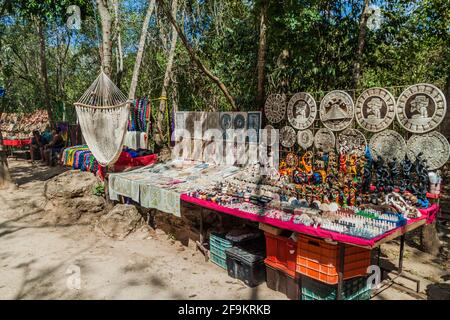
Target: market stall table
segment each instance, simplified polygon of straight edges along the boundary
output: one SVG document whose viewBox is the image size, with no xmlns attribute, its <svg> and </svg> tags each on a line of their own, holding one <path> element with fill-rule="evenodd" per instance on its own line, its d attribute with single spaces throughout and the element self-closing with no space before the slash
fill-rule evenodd
<svg viewBox="0 0 450 320">
<path fill-rule="evenodd" d="M 406 225 L 390 231 L 373 239 L 364 239 L 335 232 L 303 225 L 287 221 L 287 222 L 235 209 L 222 206 L 213 202 L 192 197 L 186 194 L 181 194 L 182 201 L 200 206 L 204 208 L 231 215 L 241 218 L 274 226 L 280 228 L 324 239 L 330 239 L 339 243 L 339 258 L 340 264 L 338 267 L 338 291 L 337 295 L 338 299 L 342 299 L 343 278 L 345 250 L 345 244 L 371 249 L 378 248 L 378 266 L 380 255 L 380 246 L 390 240 L 400 237 L 400 248 L 398 272 L 396 278 L 402 274 L 403 268 L 403 256 L 404 250 L 405 234 L 435 220 L 440 208 L 438 204 L 434 204 L 428 208 L 420 210 L 422 215 L 421 218 L 409 219 Z M 419 292 L 419 283 L 414 279 L 402 276 L 417 283 L 417 292 Z"/>
</svg>

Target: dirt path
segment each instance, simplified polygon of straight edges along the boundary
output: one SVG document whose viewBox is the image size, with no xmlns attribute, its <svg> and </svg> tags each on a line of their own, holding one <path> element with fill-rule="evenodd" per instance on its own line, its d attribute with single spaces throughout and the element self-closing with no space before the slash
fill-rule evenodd
<svg viewBox="0 0 450 320">
<path fill-rule="evenodd" d="M 13 177 L 22 184 L 14 191 L 0 191 L 0 286 L 0 299 L 211 299 L 285 299 L 284 295 L 268 289 L 265 284 L 253 289 L 246 287 L 243 283 L 231 278 L 220 268 L 209 262 L 205 262 L 203 255 L 190 247 L 185 247 L 169 238 L 162 232 L 158 231 L 150 233 L 146 230 L 141 230 L 122 241 L 114 241 L 94 231 L 92 225 L 49 225 L 44 223 L 41 218 L 46 199 L 43 194 L 44 180 L 60 171 L 39 166 L 32 168 L 30 164 L 21 162 L 11 162 Z M 410 255 L 404 265 L 426 275 L 436 277 L 441 282 L 447 271 L 425 263 L 422 256 L 421 262 Z M 414 299 L 390 287 L 376 298 L 379 299 Z M 387 256 L 395 254 L 386 249 Z M 80 273 L 79 287 L 77 282 Z"/>
</svg>

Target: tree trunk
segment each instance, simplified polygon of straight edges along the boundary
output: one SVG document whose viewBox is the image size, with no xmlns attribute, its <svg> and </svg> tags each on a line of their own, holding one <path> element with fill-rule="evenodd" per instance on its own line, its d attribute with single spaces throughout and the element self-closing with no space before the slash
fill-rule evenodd
<svg viewBox="0 0 450 320">
<path fill-rule="evenodd" d="M 436 226 L 436 222 L 433 222 L 435 223 L 425 225 L 423 226 L 422 235 L 422 250 L 434 256 L 435 256 L 439 253 L 441 245 L 441 243 L 439 239 Z"/>
<path fill-rule="evenodd" d="M 161 97 L 157 122 L 158 133 L 155 138 L 155 142 L 159 144 L 163 144 L 165 140 L 164 138 L 165 134 L 164 125 L 164 116 L 166 112 L 167 100 L 167 90 L 170 83 L 173 63 L 175 55 L 177 41 L 178 39 L 178 35 L 174 26 L 172 24 L 171 41 L 170 46 L 166 68 L 163 83 L 162 89 L 160 97 Z M 175 18 L 177 14 L 177 0 L 172 0 L 172 14 Z"/>
<path fill-rule="evenodd" d="M 265 74 L 266 52 L 267 43 L 266 40 L 267 22 L 267 18 L 268 0 L 261 0 L 260 18 L 260 22 L 259 45 L 258 51 L 257 70 L 257 93 L 256 104 L 257 108 L 261 109 L 264 103 L 265 89 Z"/>
<path fill-rule="evenodd" d="M 362 59 L 365 43 L 366 33 L 367 27 L 367 23 L 369 16 L 369 0 L 364 0 L 364 7 L 361 16 L 359 26 L 358 45 L 354 64 L 353 69 L 353 82 L 354 88 L 357 88 L 361 75 L 361 67 Z"/>
<path fill-rule="evenodd" d="M 155 0 L 150 0 L 149 3 L 146 14 L 143 24 L 140 38 L 138 50 L 135 63 L 131 82 L 129 92 L 129 100 L 135 100 L 135 94 L 137 86 L 140 68 L 142 61 L 143 54 L 146 40 L 147 36 L 147 32 L 150 19 L 152 15 L 155 5 Z"/>
<path fill-rule="evenodd" d="M 112 60 L 112 51 L 111 30 L 112 20 L 111 15 L 109 11 L 107 0 L 97 0 L 97 5 L 100 17 L 101 22 L 102 36 L 101 54 L 103 71 L 110 77 L 111 76 L 112 68 L 111 62 Z"/>
<path fill-rule="evenodd" d="M 6 152 L 7 151 L 3 150 L 3 146 L 4 145 L 0 144 L 0 189 L 6 188 L 8 187 L 12 184 L 11 181 L 11 177 L 9 171 Z M 3 140 L 2 133 L 0 130 L 0 142 Z M 0 111 L 0 117 L 2 113 Z"/>
<path fill-rule="evenodd" d="M 121 37 L 120 11 L 120 4 L 118 0 L 113 0 L 114 12 L 114 23 L 115 33 L 117 38 L 116 57 L 117 68 L 116 69 L 116 84 L 120 89 L 121 87 L 121 83 L 124 71 L 123 54 L 122 42 Z"/>
<path fill-rule="evenodd" d="M 47 70 L 46 47 L 45 37 L 44 30 L 44 23 L 42 19 L 38 17 L 37 25 L 38 29 L 39 43 L 39 47 L 40 75 L 41 81 L 43 88 L 45 108 L 46 108 L 48 114 L 49 120 L 52 126 L 54 125 L 54 121 L 53 117 L 51 100 L 50 95 L 50 88 L 48 78 Z"/>
<path fill-rule="evenodd" d="M 170 21 L 175 28 L 183 44 L 190 55 L 191 59 L 204 74 L 216 84 L 223 93 L 225 97 L 232 107 L 232 110 L 236 111 L 237 109 L 235 102 L 233 98 L 230 94 L 227 88 L 221 81 L 218 77 L 214 75 L 211 71 L 207 69 L 196 54 L 191 46 L 190 46 L 186 37 L 177 24 L 175 19 L 168 8 L 166 6 L 163 0 L 157 0 L 157 1 L 161 8 L 164 14 Z"/>
</svg>

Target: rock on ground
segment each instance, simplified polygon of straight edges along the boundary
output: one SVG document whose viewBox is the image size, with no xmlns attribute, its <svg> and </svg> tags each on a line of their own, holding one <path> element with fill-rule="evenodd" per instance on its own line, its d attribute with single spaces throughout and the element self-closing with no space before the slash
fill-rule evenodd
<svg viewBox="0 0 450 320">
<path fill-rule="evenodd" d="M 47 200 L 45 207 L 44 219 L 49 222 L 55 224 L 63 224 L 84 223 L 88 224 L 94 222 L 103 212 L 105 208 L 106 202 L 104 198 L 93 194 L 93 189 L 96 184 L 100 183 L 99 179 L 91 173 L 77 170 L 73 171 L 68 171 L 51 179 L 46 182 L 44 194 Z"/>
<path fill-rule="evenodd" d="M 135 206 L 131 205 L 122 204 L 118 204 L 107 214 L 101 217 L 96 225 L 96 229 L 102 232 L 106 235 L 112 238 L 122 240 L 141 225 L 143 221 L 142 217 L 138 211 Z"/>
</svg>

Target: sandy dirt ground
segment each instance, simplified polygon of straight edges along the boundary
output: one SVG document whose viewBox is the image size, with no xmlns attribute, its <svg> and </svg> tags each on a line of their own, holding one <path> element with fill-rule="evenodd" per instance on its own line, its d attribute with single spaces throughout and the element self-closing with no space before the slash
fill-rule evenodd
<svg viewBox="0 0 450 320">
<path fill-rule="evenodd" d="M 47 179 L 61 172 L 62 168 L 50 168 L 22 161 L 10 161 L 13 178 L 19 186 L 13 191 L 0 191 L 0 299 L 286 299 L 284 295 L 271 290 L 264 284 L 252 289 L 245 286 L 242 282 L 228 277 L 225 271 L 204 259 L 203 255 L 191 246 L 184 247 L 159 230 L 141 229 L 121 241 L 111 239 L 95 231 L 93 225 L 74 224 L 52 225 L 44 222 L 42 217 L 45 204 L 44 187 Z M 405 270 L 409 274 L 422 280 L 421 296 L 412 296 L 391 286 L 373 299 L 398 299 L 443 298 L 447 292 L 450 277 L 447 263 L 407 245 L 405 259 Z M 398 247 L 394 242 L 383 247 L 383 258 L 387 264 L 395 263 Z M 413 284 L 406 282 L 409 287 L 413 288 Z"/>
</svg>

